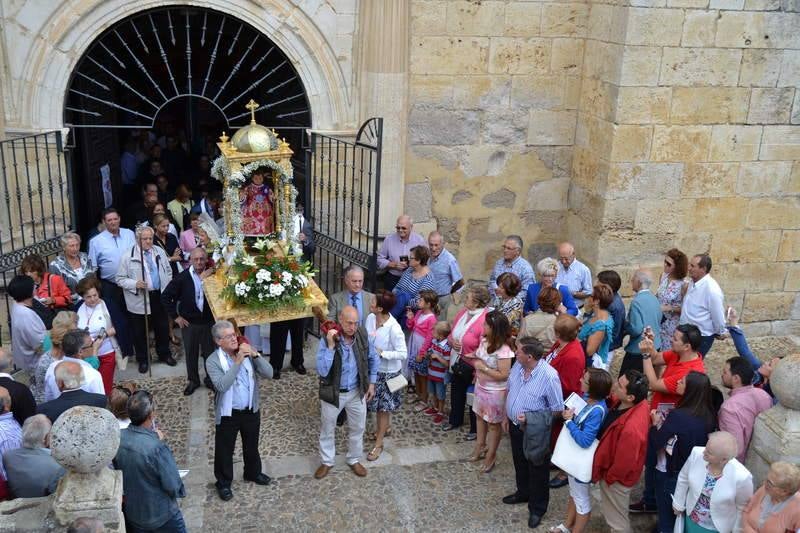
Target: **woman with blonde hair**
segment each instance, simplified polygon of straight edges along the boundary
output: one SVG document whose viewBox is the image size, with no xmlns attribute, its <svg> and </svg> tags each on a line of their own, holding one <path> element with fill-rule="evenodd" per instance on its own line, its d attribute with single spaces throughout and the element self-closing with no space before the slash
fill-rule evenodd
<svg viewBox="0 0 800 533">
<path fill-rule="evenodd" d="M 77 303 L 79 296 L 76 292 L 78 282 L 86 276 L 95 272 L 95 267 L 86 253 L 80 251 L 81 237 L 77 233 L 71 232 L 67 232 L 60 238 L 61 242 L 63 253 L 58 255 L 49 265 L 49 273 L 61 276 L 72 293 L 72 299 L 73 303 Z"/>
<path fill-rule="evenodd" d="M 773 463 L 762 486 L 757 490 L 744 509 L 742 519 L 743 533 L 783 533 L 787 531 L 797 531 L 800 527 L 800 467 L 790 463 L 778 461 Z"/>
<path fill-rule="evenodd" d="M 573 297 L 568 287 L 555 281 L 559 268 L 559 263 L 553 258 L 548 257 L 539 261 L 536 266 L 539 282 L 528 285 L 523 313 L 527 315 L 538 310 L 538 295 L 542 288 L 548 287 L 552 287 L 556 289 L 560 292 L 562 301 L 563 309 L 559 309 L 560 312 L 565 312 L 577 317 L 578 309 Z"/>
<path fill-rule="evenodd" d="M 31 390 L 36 401 L 37 405 L 45 401 L 45 377 L 49 366 L 55 361 L 59 360 L 63 357 L 62 342 L 64 335 L 69 331 L 77 328 L 78 320 L 78 316 L 76 312 L 72 311 L 61 311 L 53 318 L 53 326 L 50 332 L 50 336 L 52 344 L 52 348 L 41 356 L 34 370 L 34 378 L 31 382 Z"/>
</svg>

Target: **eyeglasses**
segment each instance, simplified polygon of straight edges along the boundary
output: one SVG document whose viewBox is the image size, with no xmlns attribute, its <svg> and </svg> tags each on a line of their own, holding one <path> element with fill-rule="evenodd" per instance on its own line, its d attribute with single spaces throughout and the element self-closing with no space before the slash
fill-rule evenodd
<svg viewBox="0 0 800 533">
<path fill-rule="evenodd" d="M 503 244 L 502 249 L 507 250 L 517 250 L 520 248 L 516 246 L 508 246 L 504 245 Z"/>
<path fill-rule="evenodd" d="M 395 226 L 395 229 L 398 230 L 405 230 L 409 228 L 402 226 L 401 226 Z"/>
<path fill-rule="evenodd" d="M 91 349 L 93 345 L 91 344 L 87 345 L 85 345 L 81 347 L 81 350 Z"/>
<path fill-rule="evenodd" d="M 233 334 L 230 334 L 218 337 L 221 340 L 232 340 L 237 338 L 237 337 L 235 333 L 231 333 Z"/>
</svg>

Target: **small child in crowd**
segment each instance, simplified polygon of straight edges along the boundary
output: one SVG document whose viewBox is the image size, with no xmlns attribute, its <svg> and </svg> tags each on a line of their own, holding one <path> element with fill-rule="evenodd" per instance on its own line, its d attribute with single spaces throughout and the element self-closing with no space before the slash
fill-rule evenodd
<svg viewBox="0 0 800 533">
<path fill-rule="evenodd" d="M 433 416 L 433 422 L 438 425 L 446 421 L 445 413 L 446 378 L 450 360 L 451 348 L 447 340 L 451 332 L 451 326 L 445 321 L 440 321 L 435 326 L 435 337 L 429 350 L 430 358 L 428 370 L 428 389 L 431 406 L 423 412 L 427 415 Z"/>
<path fill-rule="evenodd" d="M 409 378 L 413 375 L 415 383 L 416 399 L 415 412 L 421 412 L 428 407 L 427 377 L 428 373 L 428 351 L 432 343 L 434 327 L 436 323 L 436 316 L 439 312 L 438 301 L 438 296 L 434 290 L 423 290 L 419 292 L 418 302 L 419 310 L 414 314 L 410 307 L 407 311 L 407 326 L 411 334 L 408 341 L 408 364 Z"/>
</svg>

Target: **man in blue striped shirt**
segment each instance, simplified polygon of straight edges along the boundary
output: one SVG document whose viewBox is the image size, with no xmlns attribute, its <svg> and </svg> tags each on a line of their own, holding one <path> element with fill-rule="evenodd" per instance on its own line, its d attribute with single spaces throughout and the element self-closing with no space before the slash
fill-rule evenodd
<svg viewBox="0 0 800 533">
<path fill-rule="evenodd" d="M 563 408 L 563 397 L 558 373 L 543 358 L 546 351 L 539 341 L 530 337 L 524 337 L 517 340 L 516 361 L 510 372 L 508 379 L 506 405 L 507 420 L 503 421 L 503 429 L 509 432 L 516 478 L 516 492 L 503 498 L 503 502 L 507 504 L 528 503 L 530 528 L 536 528 L 547 510 L 549 502 L 549 461 L 545 460 L 539 465 L 535 465 L 526 459 L 523 449 L 525 413 L 544 410 L 551 411 L 555 415 L 560 415 Z"/>
</svg>

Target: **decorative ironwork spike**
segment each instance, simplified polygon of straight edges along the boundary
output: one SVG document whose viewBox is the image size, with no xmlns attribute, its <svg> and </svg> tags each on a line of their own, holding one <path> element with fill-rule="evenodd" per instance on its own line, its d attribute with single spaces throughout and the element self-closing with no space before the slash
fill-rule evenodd
<svg viewBox="0 0 800 533">
<path fill-rule="evenodd" d="M 208 70 L 205 78 L 203 88 L 201 92 L 202 97 L 205 93 L 214 63 L 217 56 L 217 52 L 223 31 L 226 19 L 223 17 L 221 20 L 220 26 L 218 30 L 215 44 L 211 54 Z"/>
<path fill-rule="evenodd" d="M 101 41 L 98 41 L 99 45 L 120 65 L 123 69 L 126 69 L 126 65 Z"/>
<path fill-rule="evenodd" d="M 192 52 L 191 48 L 190 33 L 190 23 L 189 14 L 187 10 L 185 14 L 186 42 L 187 72 L 187 76 L 188 90 L 189 94 L 192 94 L 192 81 L 191 60 Z"/>
<path fill-rule="evenodd" d="M 113 78 L 121 85 L 132 92 L 138 96 L 143 100 L 149 104 L 155 109 L 158 110 L 160 106 L 158 106 L 145 96 L 132 87 L 127 82 L 99 63 L 90 56 L 87 56 L 89 60 L 93 63 L 99 68 L 108 74 Z"/>
<path fill-rule="evenodd" d="M 163 47 L 151 14 L 148 14 L 153 34 L 157 43 L 162 60 L 167 70 L 169 77 L 174 89 L 176 96 L 180 94 L 176 84 L 175 78 L 173 74 L 169 65 L 168 58 Z"/>
<path fill-rule="evenodd" d="M 243 23 L 240 23 L 240 25 L 235 35 L 227 52 L 227 55 L 231 55 L 232 51 L 238 40 L 243 27 Z"/>
<path fill-rule="evenodd" d="M 110 101 L 104 100 L 83 92 L 77 90 L 71 87 L 70 91 L 90 99 L 104 104 L 130 113 L 144 118 L 148 120 L 152 123 L 154 117 L 151 117 L 138 112 Z"/>
<path fill-rule="evenodd" d="M 107 91 L 111 90 L 110 89 L 110 88 L 102 83 L 91 77 L 86 75 L 79 71 L 76 71 L 76 74 L 84 78 L 90 82 L 98 86 Z"/>
<path fill-rule="evenodd" d="M 166 96 L 160 88 L 160 87 L 152 77 L 147 69 L 144 65 L 133 52 L 127 44 L 120 35 L 117 30 L 114 30 L 114 33 L 117 37 L 123 46 L 128 52 L 131 57 L 134 61 L 139 69 L 144 73 L 153 86 L 159 93 L 165 101 L 168 100 Z"/>
<path fill-rule="evenodd" d="M 167 14 L 168 21 L 168 25 L 170 32 L 172 45 L 175 46 L 176 42 L 176 37 L 175 39 L 173 24 L 171 18 L 171 13 L 168 9 Z"/>
<path fill-rule="evenodd" d="M 288 60 L 284 60 L 284 61 L 275 67 L 257 81 L 253 83 L 233 99 L 227 103 L 224 107 L 221 108 L 223 111 L 229 107 L 243 95 L 259 86 L 266 79 L 280 68 L 288 63 Z M 229 120 L 233 120 L 242 116 L 246 115 L 246 113 L 233 117 Z"/>
<path fill-rule="evenodd" d="M 130 21 L 130 22 L 145 52 L 145 53 L 149 54 L 149 49 L 143 39 L 138 29 L 133 20 Z"/>
<path fill-rule="evenodd" d="M 251 43 L 237 62 L 232 69 L 228 77 L 222 85 L 214 98 L 215 102 L 217 98 L 218 98 L 232 78 L 235 76 L 243 62 L 252 49 L 254 45 L 258 39 L 259 35 L 257 34 Z"/>
<path fill-rule="evenodd" d="M 294 111 L 295 112 L 284 113 L 277 115 L 276 114 L 276 118 L 285 118 L 302 114 L 306 114 L 310 111 L 306 110 Z"/>
<path fill-rule="evenodd" d="M 252 72 L 256 70 L 260 65 L 270 54 L 270 53 L 276 48 L 273 46 L 251 67 L 250 72 Z"/>
<path fill-rule="evenodd" d="M 207 22 L 208 13 L 207 10 L 204 14 L 204 17 L 202 29 L 201 39 L 200 44 L 201 42 L 201 47 L 204 47 L 206 34 Z"/>
<path fill-rule="evenodd" d="M 304 96 L 305 93 L 301 93 L 288 97 L 285 98 L 281 100 L 270 103 L 265 106 L 266 108 L 273 107 L 275 106 L 298 98 Z"/>
<path fill-rule="evenodd" d="M 297 79 L 297 76 L 293 76 L 288 79 L 284 81 L 279 84 L 272 86 L 266 93 L 270 94 L 274 92 L 294 80 Z"/>
<path fill-rule="evenodd" d="M 82 109 L 78 109 L 73 107 L 67 106 L 65 106 L 65 109 L 75 112 L 80 113 L 86 114 L 98 117 L 103 115 L 102 114 L 94 111 L 91 111 Z"/>
</svg>

